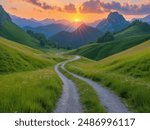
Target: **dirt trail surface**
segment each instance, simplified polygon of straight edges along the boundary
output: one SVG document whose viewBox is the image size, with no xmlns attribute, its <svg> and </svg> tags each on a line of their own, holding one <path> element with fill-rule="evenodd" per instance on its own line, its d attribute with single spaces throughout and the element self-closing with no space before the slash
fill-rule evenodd
<svg viewBox="0 0 150 130">
<path fill-rule="evenodd" d="M 80 59 L 80 56 L 76 56 L 73 60 L 69 60 L 65 62 L 60 66 L 69 73 L 73 75 L 75 77 L 86 82 L 94 88 L 97 93 L 97 94 L 99 98 L 99 99 L 104 107 L 105 107 L 107 112 L 112 113 L 127 113 L 129 112 L 127 108 L 122 102 L 120 98 L 110 90 L 107 88 L 102 86 L 96 82 L 90 79 L 80 76 L 69 71 L 64 67 L 65 65 L 66 64 L 73 61 Z"/>
<path fill-rule="evenodd" d="M 55 66 L 55 70 L 61 79 L 64 85 L 63 86 L 63 90 L 61 98 L 60 98 L 58 103 L 57 104 L 56 108 L 55 113 L 79 113 L 83 112 L 82 110 L 82 106 L 79 100 L 79 96 L 77 91 L 76 88 L 75 84 L 61 73 L 58 68 L 58 66 L 62 64 L 63 63 L 60 63 Z"/>
</svg>

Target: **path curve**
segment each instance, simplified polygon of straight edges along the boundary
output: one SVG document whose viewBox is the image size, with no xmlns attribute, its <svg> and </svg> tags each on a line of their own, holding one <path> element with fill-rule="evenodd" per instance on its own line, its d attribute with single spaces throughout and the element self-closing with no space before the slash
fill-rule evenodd
<svg viewBox="0 0 150 130">
<path fill-rule="evenodd" d="M 57 104 L 56 107 L 55 113 L 81 113 L 82 111 L 82 106 L 79 100 L 79 95 L 76 89 L 75 84 L 60 72 L 58 68 L 62 63 L 60 63 L 56 65 L 54 69 L 61 79 L 63 83 L 63 90 L 62 95 Z"/>
<path fill-rule="evenodd" d="M 104 107 L 105 107 L 107 112 L 112 113 L 129 113 L 129 111 L 127 107 L 123 104 L 120 98 L 121 97 L 119 97 L 110 90 L 108 88 L 104 87 L 96 82 L 88 78 L 83 77 L 73 73 L 69 71 L 64 67 L 65 65 L 66 64 L 73 61 L 81 59 L 80 58 L 80 56 L 76 56 L 73 60 L 69 60 L 65 62 L 61 65 L 62 69 L 63 69 L 75 77 L 86 82 L 94 88 L 97 93 L 97 94 L 99 98 L 99 99 Z"/>
</svg>

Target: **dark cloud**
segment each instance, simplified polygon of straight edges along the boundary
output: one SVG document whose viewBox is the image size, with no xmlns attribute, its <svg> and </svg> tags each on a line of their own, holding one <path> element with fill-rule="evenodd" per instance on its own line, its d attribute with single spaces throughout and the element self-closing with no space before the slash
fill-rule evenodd
<svg viewBox="0 0 150 130">
<path fill-rule="evenodd" d="M 33 4 L 46 10 L 51 9 L 55 8 L 51 6 L 44 2 L 40 2 L 39 0 L 23 0 L 25 1 Z"/>
<path fill-rule="evenodd" d="M 139 15 L 150 14 L 150 4 L 141 4 L 143 5 L 130 4 L 126 3 L 122 4 L 118 2 L 113 1 L 109 3 L 106 3 L 99 0 L 90 0 L 85 2 L 80 6 L 80 8 L 79 9 L 81 13 L 101 13 L 109 11 L 118 11 L 124 14 L 133 15 Z"/>
<path fill-rule="evenodd" d="M 44 2 L 40 2 L 39 0 L 23 0 L 30 3 L 41 8 L 45 10 L 56 10 L 62 12 L 75 13 L 76 13 L 76 8 L 74 4 L 65 5 L 63 10 L 61 7 L 56 6 L 52 6 Z"/>
<path fill-rule="evenodd" d="M 77 13 L 76 8 L 74 4 L 68 4 L 70 5 L 65 5 L 64 7 L 64 11 L 68 12 L 69 13 L 76 13 L 76 11 Z"/>
<path fill-rule="evenodd" d="M 82 4 L 82 6 L 80 6 L 79 11 L 82 13 L 99 13 L 103 12 L 100 5 L 100 1 L 98 0 L 89 0 L 91 1 L 87 1 Z"/>
<path fill-rule="evenodd" d="M 113 10 L 119 11 L 124 14 L 133 15 L 139 15 L 150 14 L 150 4 L 143 4 L 139 6 L 140 5 L 133 4 L 129 4 L 127 3 L 121 4 L 118 2 L 113 1 L 112 3 L 102 3 L 101 1 L 101 6 L 106 9 L 110 11 Z"/>
</svg>

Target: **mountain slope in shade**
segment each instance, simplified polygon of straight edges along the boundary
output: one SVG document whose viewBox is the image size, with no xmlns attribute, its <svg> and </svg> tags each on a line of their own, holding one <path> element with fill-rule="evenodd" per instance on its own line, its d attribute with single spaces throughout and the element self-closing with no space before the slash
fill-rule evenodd
<svg viewBox="0 0 150 130">
<path fill-rule="evenodd" d="M 148 15 L 143 18 L 139 19 L 140 21 L 147 22 L 149 25 L 150 23 L 150 15 Z"/>
<path fill-rule="evenodd" d="M 129 21 L 128 23 L 123 16 L 117 12 L 113 12 L 109 14 L 107 18 L 107 19 L 101 21 L 96 27 L 98 29 L 103 32 L 109 32 L 107 31 L 112 32 L 117 32 L 125 28 L 129 25 Z"/>
<path fill-rule="evenodd" d="M 81 55 L 91 59 L 98 60 L 99 60 L 117 53 L 132 47 L 142 43 L 143 42 L 149 39 L 150 39 L 150 25 L 149 25 L 145 23 L 139 22 L 137 21 L 122 31 L 114 35 L 114 40 L 109 42 L 101 43 L 95 43 L 81 47 L 81 48 L 71 51 L 70 54 L 72 54 Z"/>
<path fill-rule="evenodd" d="M 22 29 L 12 22 L 10 16 L 5 11 L 2 7 L 1 5 L 0 7 L 0 36 L 1 36 L 10 40 L 14 41 L 30 46 L 34 47 L 38 47 L 39 45 L 39 41 L 33 38 L 24 31 Z"/>
<path fill-rule="evenodd" d="M 72 27 L 69 27 L 65 25 L 61 24 L 48 24 L 50 25 L 35 27 L 36 28 L 28 27 L 23 28 L 26 30 L 30 30 L 37 33 L 43 33 L 47 38 L 51 37 L 51 36 L 56 34 L 62 31 L 68 31 L 72 30 Z"/>
<path fill-rule="evenodd" d="M 51 37 L 51 39 L 57 42 L 58 42 L 59 45 L 66 48 L 77 48 L 90 42 L 92 42 L 96 40 L 102 33 L 97 29 L 86 25 L 84 24 L 83 24 L 79 26 L 80 27 L 75 30 L 76 31 L 70 32 L 64 31 L 57 34 Z"/>
<path fill-rule="evenodd" d="M 0 6 L 0 24 L 2 27 L 2 23 L 3 24 L 7 21 L 11 22 L 11 18 L 10 17 L 5 11 L 1 5 Z"/>
<path fill-rule="evenodd" d="M 142 19 L 145 23 L 146 22 L 150 24 L 150 15 L 147 16 Z"/>
<path fill-rule="evenodd" d="M 90 26 L 97 28 L 95 27 L 103 20 L 98 19 L 100 20 L 93 21 L 95 22 L 87 23 L 88 26 Z"/>
</svg>

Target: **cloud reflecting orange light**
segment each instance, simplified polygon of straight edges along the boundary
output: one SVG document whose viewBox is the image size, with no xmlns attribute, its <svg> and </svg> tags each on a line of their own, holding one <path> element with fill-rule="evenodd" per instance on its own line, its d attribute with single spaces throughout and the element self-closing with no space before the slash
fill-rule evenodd
<svg viewBox="0 0 150 130">
<path fill-rule="evenodd" d="M 114 0 L 114 4 L 112 2 L 113 0 L 100 0 L 101 4 L 101 6 L 98 1 L 99 0 L 83 0 L 79 2 L 80 1 L 70 0 L 61 0 L 63 1 L 57 0 L 53 0 L 49 1 L 45 0 L 19 0 L 19 3 L 18 0 L 3 0 L 5 1 L 0 1 L 0 2 L 9 13 L 16 15 L 20 17 L 31 18 L 39 19 L 39 20 L 47 18 L 53 19 L 51 18 L 58 19 L 66 19 L 70 21 L 79 21 L 90 22 L 94 21 L 98 19 L 102 19 L 106 17 L 110 11 L 117 9 L 122 13 L 124 13 L 126 18 L 143 17 L 148 11 L 150 14 L 150 2 L 148 3 L 146 2 L 150 0 L 143 0 L 142 3 L 140 2 L 135 3 L 134 0 L 130 0 L 130 3 L 126 4 L 122 4 L 125 2 L 127 3 L 129 1 L 118 0 Z M 143 7 L 138 4 L 143 4 L 144 6 Z M 82 6 L 82 11 L 81 8 L 81 4 Z M 95 9 L 100 8 L 97 10 Z M 139 15 L 136 14 L 139 13 Z M 102 6 L 103 3 L 103 8 Z"/>
</svg>

